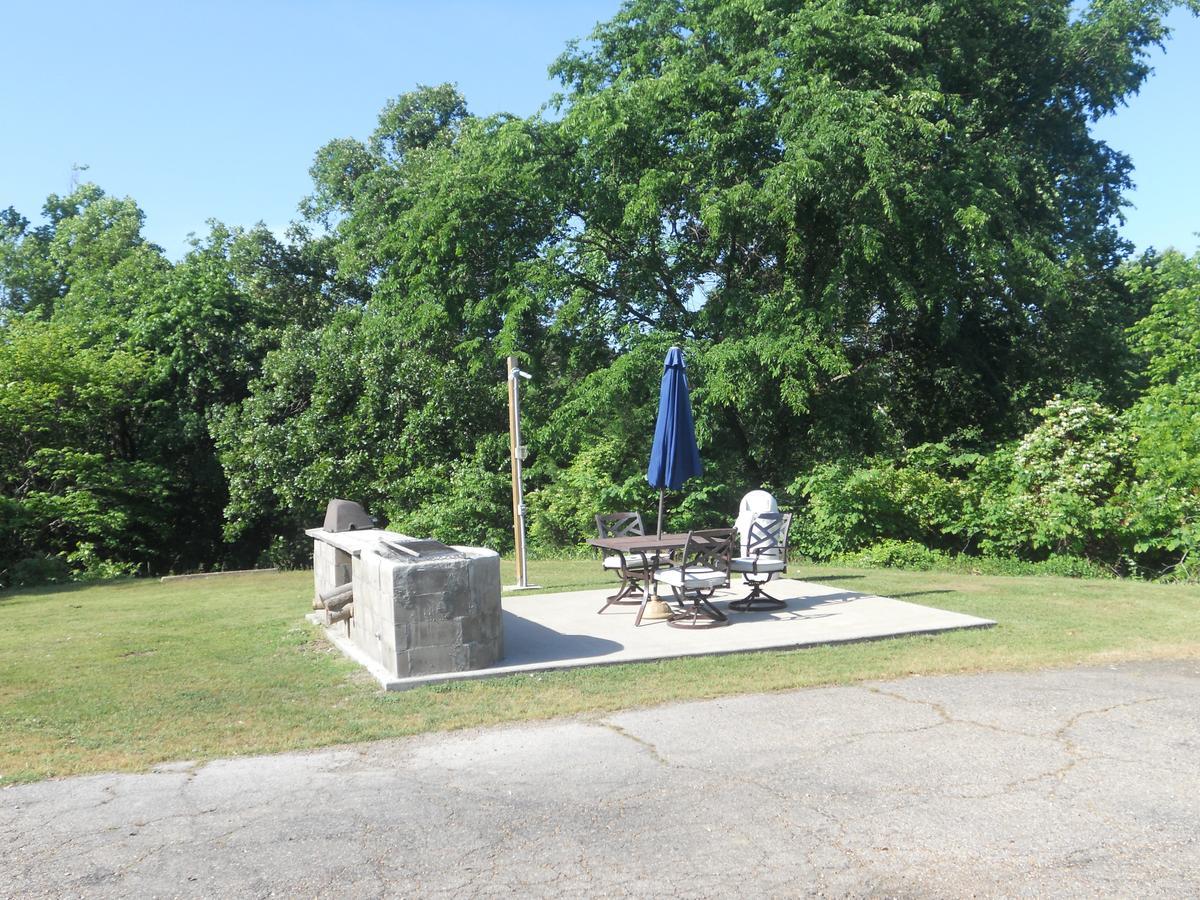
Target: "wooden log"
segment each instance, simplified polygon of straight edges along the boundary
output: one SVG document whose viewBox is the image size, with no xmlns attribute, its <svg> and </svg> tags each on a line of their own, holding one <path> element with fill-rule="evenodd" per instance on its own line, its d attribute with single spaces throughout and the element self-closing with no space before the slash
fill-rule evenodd
<svg viewBox="0 0 1200 900">
<path fill-rule="evenodd" d="M 319 598 L 324 606 L 328 608 L 331 601 L 339 599 L 344 596 L 348 596 L 352 595 L 353 587 L 352 581 L 344 584 L 336 586 L 330 590 L 319 593 Z"/>
<path fill-rule="evenodd" d="M 324 603 L 325 609 L 332 611 L 336 611 L 341 609 L 353 601 L 353 592 L 348 592 L 335 597 L 331 598 Z"/>
<path fill-rule="evenodd" d="M 351 603 L 337 611 L 327 611 L 327 624 L 331 625 L 337 622 L 350 619 L 353 615 L 353 604 Z"/>
<path fill-rule="evenodd" d="M 315 595 L 312 601 L 312 608 L 315 610 L 321 610 L 325 608 L 325 606 L 319 595 Z"/>
</svg>

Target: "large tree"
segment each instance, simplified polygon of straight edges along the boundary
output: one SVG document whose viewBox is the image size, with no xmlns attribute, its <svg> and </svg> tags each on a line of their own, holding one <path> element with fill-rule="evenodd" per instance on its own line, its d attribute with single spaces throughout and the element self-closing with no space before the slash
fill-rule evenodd
<svg viewBox="0 0 1200 900">
<path fill-rule="evenodd" d="M 1162 19 L 1171 2 L 1099 2 L 1083 8 L 1064 0 L 921 3 L 631 0 L 585 44 L 572 48 L 553 67 L 565 86 L 558 127 L 573 155 L 562 268 L 596 308 L 606 310 L 614 335 L 629 327 L 671 333 L 693 344 L 726 435 L 751 470 L 769 478 L 805 459 L 804 444 L 818 452 L 873 451 L 975 425 L 994 438 L 1057 387 L 1088 381 L 1109 392 L 1118 390 L 1124 361 L 1120 331 L 1141 313 L 1114 273 L 1126 249 L 1116 231 L 1131 167 L 1128 159 L 1092 136 L 1088 125 L 1121 104 L 1147 76 L 1146 53 L 1166 37 Z"/>
<path fill-rule="evenodd" d="M 527 395 L 532 507 L 547 541 L 575 539 L 599 504 L 644 502 L 635 476 L 648 446 L 660 354 L 673 342 L 684 344 L 691 365 L 697 420 L 710 473 L 678 521 L 703 521 L 754 484 L 782 489 L 814 461 L 891 451 L 965 429 L 985 442 L 1014 436 L 1053 392 L 1082 387 L 1114 401 L 1125 391 L 1125 330 L 1146 308 L 1115 273 L 1127 249 L 1117 235 L 1130 161 L 1090 135 L 1089 124 L 1119 106 L 1147 77 L 1146 52 L 1163 41 L 1167 2 L 1098 2 L 1082 8 L 1062 0 L 927 3 L 632 0 L 551 69 L 564 85 L 552 116 L 475 118 L 452 86 L 419 89 L 388 104 L 369 140 L 337 139 L 318 151 L 308 214 L 330 226 L 340 271 L 365 285 L 362 311 L 306 336 L 271 365 L 248 405 L 227 420 L 222 440 L 230 448 L 291 427 L 315 428 L 303 456 L 280 456 L 274 502 L 313 509 L 330 490 L 358 490 L 401 519 L 455 537 L 504 535 L 502 357 L 515 351 L 538 376 Z M 393 401 L 362 405 L 363 382 L 339 376 L 339 352 L 385 359 L 379 339 L 403 343 L 412 365 L 372 368 Z M 250 458 L 229 450 L 224 458 L 238 484 L 263 486 Z M 352 439 L 365 426 L 376 444 L 365 472 Z"/>
<path fill-rule="evenodd" d="M 218 224 L 176 265 L 141 235 L 143 214 L 132 199 L 109 197 L 95 185 L 84 184 L 67 196 L 51 196 L 43 209 L 45 223 L 37 227 L 11 210 L 0 216 L 0 532 L 0 582 L 57 570 L 95 573 L 175 569 L 253 561 L 262 540 L 227 546 L 222 536 L 222 513 L 228 499 L 226 481 L 209 434 L 209 421 L 222 406 L 242 400 L 266 353 L 288 328 L 310 326 L 327 318 L 337 295 L 327 241 L 305 239 L 285 245 L 264 228 L 230 229 Z"/>
</svg>

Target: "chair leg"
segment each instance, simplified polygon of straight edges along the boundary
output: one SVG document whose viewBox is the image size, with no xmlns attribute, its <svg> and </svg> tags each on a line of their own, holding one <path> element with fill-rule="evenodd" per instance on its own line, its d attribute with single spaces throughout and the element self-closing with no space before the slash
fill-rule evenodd
<svg viewBox="0 0 1200 900">
<path fill-rule="evenodd" d="M 649 588 L 649 584 L 647 584 L 635 618 L 635 627 L 640 626 L 644 612 L 651 598 L 652 594 Z"/>
<path fill-rule="evenodd" d="M 747 596 L 738 600 L 732 601 L 728 604 L 730 609 L 740 612 L 767 611 L 774 611 L 785 609 L 787 605 L 785 601 L 773 597 L 766 593 L 764 586 L 769 579 L 760 581 L 746 580 L 751 586 L 751 593 Z"/>
<path fill-rule="evenodd" d="M 685 607 L 687 597 L 679 590 L 671 588 L 682 609 L 673 614 L 668 620 L 668 626 L 685 629 L 705 629 L 724 626 L 729 624 L 727 616 L 709 602 L 712 592 L 707 596 L 697 593 L 692 596 L 692 605 L 690 610 Z"/>
<path fill-rule="evenodd" d="M 609 606 L 616 605 L 631 605 L 642 602 L 637 599 L 630 600 L 624 599 L 636 593 L 639 589 L 639 578 L 622 576 L 622 584 L 620 589 L 617 593 L 606 598 L 604 605 L 598 610 L 598 614 L 603 613 Z"/>
</svg>

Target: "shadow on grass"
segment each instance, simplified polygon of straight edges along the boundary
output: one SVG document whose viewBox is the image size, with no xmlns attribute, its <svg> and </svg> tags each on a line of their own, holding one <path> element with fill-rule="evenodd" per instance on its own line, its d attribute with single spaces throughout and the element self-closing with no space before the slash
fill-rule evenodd
<svg viewBox="0 0 1200 900">
<path fill-rule="evenodd" d="M 34 586 L 13 587 L 0 590 L 0 608 L 7 604 L 17 605 L 12 601 L 31 600 L 50 595 L 72 593 L 102 586 L 130 585 L 140 583 L 149 583 L 152 579 L 129 576 L 112 579 L 98 579 L 57 583 L 50 583 Z"/>
<path fill-rule="evenodd" d="M 957 592 L 950 589 L 930 589 L 930 590 L 895 593 L 887 595 L 894 599 L 922 596 L 941 594 L 952 594 Z"/>
</svg>

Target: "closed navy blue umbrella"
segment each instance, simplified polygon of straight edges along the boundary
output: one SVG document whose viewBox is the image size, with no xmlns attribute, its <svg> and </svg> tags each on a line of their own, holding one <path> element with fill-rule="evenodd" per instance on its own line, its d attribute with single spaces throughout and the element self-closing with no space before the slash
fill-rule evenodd
<svg viewBox="0 0 1200 900">
<path fill-rule="evenodd" d="M 665 489 L 678 490 L 686 480 L 702 473 L 702 465 L 696 441 L 683 353 L 678 347 L 671 347 L 666 356 L 660 390 L 660 398 L 654 439 L 647 471 L 649 485 L 659 490 L 658 535 L 662 534 Z"/>
</svg>

